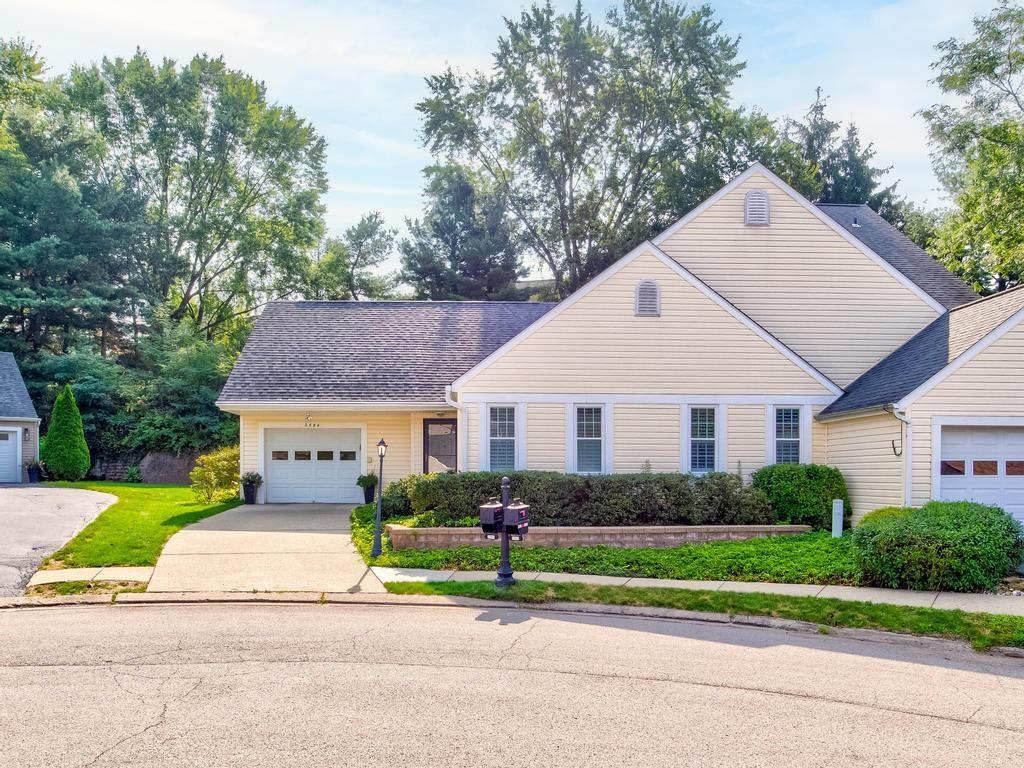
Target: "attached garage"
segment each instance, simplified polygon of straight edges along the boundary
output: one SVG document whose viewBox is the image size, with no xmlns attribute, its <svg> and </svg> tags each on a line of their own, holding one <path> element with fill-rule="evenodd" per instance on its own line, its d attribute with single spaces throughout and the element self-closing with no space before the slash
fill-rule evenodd
<svg viewBox="0 0 1024 768">
<path fill-rule="evenodd" d="M 22 464 L 21 455 L 21 430 L 16 428 L 8 429 L 0 426 L 0 483 L 16 483 L 21 482 L 21 468 Z"/>
<path fill-rule="evenodd" d="M 19 483 L 27 481 L 27 474 L 24 467 L 25 463 L 39 458 L 38 447 L 39 420 L 14 356 L 9 352 L 0 352 L 0 483 Z"/>
<path fill-rule="evenodd" d="M 359 428 L 304 428 L 267 428 L 264 433 L 265 498 L 268 503 L 357 503 L 362 501 L 362 490 L 356 484 L 363 462 L 363 430 Z"/>
<path fill-rule="evenodd" d="M 939 465 L 939 498 L 946 500 L 967 500 L 999 506 L 1024 522 L 1024 427 L 964 426 L 942 426 L 940 433 L 941 443 Z"/>
</svg>

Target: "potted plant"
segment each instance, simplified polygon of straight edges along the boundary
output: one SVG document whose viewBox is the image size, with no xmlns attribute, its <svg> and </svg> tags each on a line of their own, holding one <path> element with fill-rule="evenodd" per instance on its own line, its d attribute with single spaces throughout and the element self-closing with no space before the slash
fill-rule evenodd
<svg viewBox="0 0 1024 768">
<path fill-rule="evenodd" d="M 28 477 L 28 481 L 31 483 L 37 483 L 41 481 L 42 473 L 44 466 L 42 462 L 38 460 L 29 460 L 25 465 Z"/>
<path fill-rule="evenodd" d="M 256 503 L 256 495 L 257 489 L 263 484 L 263 477 L 257 472 L 246 472 L 241 477 L 241 481 L 244 499 L 244 502 L 251 505 Z"/>
<path fill-rule="evenodd" d="M 365 475 L 360 475 L 357 480 L 357 485 L 364 489 L 364 503 L 371 503 L 374 499 L 374 493 L 378 480 L 376 474 L 371 472 Z"/>
</svg>

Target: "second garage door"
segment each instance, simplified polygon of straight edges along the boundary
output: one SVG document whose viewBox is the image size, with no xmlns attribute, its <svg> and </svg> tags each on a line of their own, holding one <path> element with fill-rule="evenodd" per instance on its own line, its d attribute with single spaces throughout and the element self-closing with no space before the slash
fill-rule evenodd
<svg viewBox="0 0 1024 768">
<path fill-rule="evenodd" d="M 944 426 L 941 433 L 940 496 L 943 500 L 971 500 L 1000 507 L 1019 519 L 1024 521 L 1024 428 L 1012 427 L 957 427 Z"/>
<path fill-rule="evenodd" d="M 266 501 L 270 503 L 357 503 L 362 501 L 362 491 L 356 484 L 362 462 L 360 429 L 282 429 L 266 429 L 265 437 Z"/>
</svg>

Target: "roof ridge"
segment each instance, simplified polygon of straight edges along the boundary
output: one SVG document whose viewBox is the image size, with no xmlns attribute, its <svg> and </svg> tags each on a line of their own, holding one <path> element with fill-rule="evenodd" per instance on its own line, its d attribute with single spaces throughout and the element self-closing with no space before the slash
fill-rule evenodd
<svg viewBox="0 0 1024 768">
<path fill-rule="evenodd" d="M 868 203 L 847 203 L 825 202 L 819 202 L 814 202 L 814 205 L 820 207 L 824 206 L 843 207 L 866 207 L 874 211 Z"/>
<path fill-rule="evenodd" d="M 990 294 L 957 306 L 949 310 L 950 313 L 959 311 L 963 309 L 998 297 L 1002 297 L 1019 290 L 1024 289 L 1024 283 Z"/>
</svg>

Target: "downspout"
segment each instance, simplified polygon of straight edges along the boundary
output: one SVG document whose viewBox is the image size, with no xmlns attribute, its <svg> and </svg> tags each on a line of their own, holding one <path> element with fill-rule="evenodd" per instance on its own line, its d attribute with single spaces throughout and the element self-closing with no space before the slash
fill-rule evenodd
<svg viewBox="0 0 1024 768">
<path fill-rule="evenodd" d="M 912 445 L 913 431 L 912 422 L 907 416 L 905 410 L 898 409 L 896 402 L 883 406 L 883 410 L 891 414 L 903 424 L 905 428 L 902 434 L 900 452 L 896 451 L 895 441 L 892 441 L 894 455 L 904 457 L 904 506 L 912 506 L 913 498 L 913 484 Z"/>
</svg>

